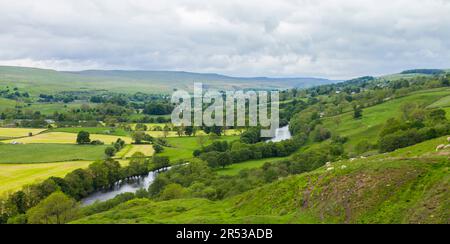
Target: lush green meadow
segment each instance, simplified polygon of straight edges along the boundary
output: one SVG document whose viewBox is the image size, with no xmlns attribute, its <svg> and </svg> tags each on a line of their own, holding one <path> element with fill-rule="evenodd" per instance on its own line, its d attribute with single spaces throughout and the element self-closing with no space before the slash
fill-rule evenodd
<svg viewBox="0 0 450 244">
<path fill-rule="evenodd" d="M 0 144 L 0 163 L 15 163 L 19 164 L 36 163 L 56 162 L 80 160 L 98 160 L 104 158 L 104 151 L 107 146 L 105 145 L 79 145 L 57 144 L 21 144 L 17 145 L 5 144 Z"/>
<path fill-rule="evenodd" d="M 428 106 L 428 108 L 443 108 L 450 107 L 450 96 L 445 96 L 447 97 L 444 97 L 435 102 Z"/>
<path fill-rule="evenodd" d="M 116 135 L 114 136 L 129 136 L 129 133 L 123 129 L 119 128 L 101 127 L 68 127 L 66 128 L 59 128 L 51 129 L 51 132 L 60 132 L 73 133 L 77 133 L 81 131 L 85 131 L 91 134 Z"/>
<path fill-rule="evenodd" d="M 14 142 L 26 144 L 43 144 L 47 143 L 52 144 L 75 144 L 76 142 L 77 134 L 73 133 L 57 132 L 51 132 L 47 133 L 44 133 L 30 137 L 26 137 L 18 139 L 3 141 L 5 143 L 10 143 Z M 123 140 L 127 143 L 131 143 L 131 137 L 124 137 L 105 135 L 95 134 L 91 134 L 90 137 L 91 140 L 100 140 L 106 144 L 110 144 L 115 142 L 119 138 Z"/>
<path fill-rule="evenodd" d="M 282 158 L 270 158 L 257 160 L 253 160 L 235 164 L 230 165 L 225 168 L 217 169 L 217 173 L 221 175 L 235 175 L 239 174 L 240 171 L 247 169 L 259 168 L 263 166 L 266 163 L 272 163 L 276 162 L 281 161 L 288 158 L 289 157 L 286 157 Z"/>
<path fill-rule="evenodd" d="M 0 164 L 0 195 L 17 190 L 26 185 L 31 184 L 42 181 L 50 177 L 64 177 L 68 173 L 73 171 L 79 168 L 86 168 L 93 161 L 69 161 L 65 162 L 46 163 L 34 164 Z"/>
<path fill-rule="evenodd" d="M 42 129 L 22 128 L 0 128 L 0 138 L 11 138 L 28 137 L 30 133 L 33 135 L 39 134 L 40 133 L 46 130 L 47 129 Z"/>
<path fill-rule="evenodd" d="M 193 158 L 193 151 L 201 147 L 198 142 L 198 137 L 174 137 L 172 138 L 166 138 L 170 145 L 170 147 L 165 147 L 163 153 L 159 154 L 161 156 L 166 156 L 170 158 L 172 162 L 184 159 L 188 159 Z M 237 136 L 222 136 L 217 140 L 234 141 L 240 138 Z M 205 145 L 212 143 L 208 138 L 210 137 L 205 136 L 206 143 Z"/>
<path fill-rule="evenodd" d="M 361 141 L 366 140 L 370 142 L 376 142 L 378 139 L 380 129 L 389 118 L 397 118 L 400 114 L 400 109 L 403 104 L 411 102 L 427 105 L 433 104 L 441 99 L 450 95 L 450 89 L 434 89 L 432 90 L 417 92 L 411 95 L 392 100 L 378 105 L 366 108 L 363 111 L 363 118 L 357 120 L 353 118 L 353 112 L 346 113 L 333 117 L 324 118 L 324 125 L 329 128 L 338 133 L 339 135 L 348 137 L 349 141 L 346 148 L 352 150 L 354 146 L 358 144 Z"/>
<path fill-rule="evenodd" d="M 126 154 L 122 157 L 127 158 L 132 157 L 135 153 L 139 152 L 145 155 L 146 156 L 153 156 L 154 152 L 153 146 L 151 145 L 132 145 L 126 150 Z"/>
</svg>

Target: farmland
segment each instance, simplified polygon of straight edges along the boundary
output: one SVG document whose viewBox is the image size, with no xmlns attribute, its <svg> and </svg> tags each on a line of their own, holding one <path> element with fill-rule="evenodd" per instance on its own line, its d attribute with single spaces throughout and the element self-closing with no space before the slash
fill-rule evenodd
<svg viewBox="0 0 450 244">
<path fill-rule="evenodd" d="M 198 143 L 198 137 L 175 137 L 173 138 L 166 138 L 170 145 L 170 147 L 165 147 L 164 152 L 159 155 L 162 156 L 166 156 L 170 158 L 174 162 L 183 159 L 189 159 L 193 157 L 193 151 L 201 146 Z M 223 136 L 218 140 L 233 141 L 239 138 L 236 136 Z M 205 146 L 212 142 L 205 136 L 206 142 Z"/>
<path fill-rule="evenodd" d="M 0 163 L 10 163 L 21 164 L 55 162 L 81 160 L 96 160 L 103 159 L 106 146 L 80 145 L 58 144 L 24 144 L 20 145 L 0 144 Z"/>
<path fill-rule="evenodd" d="M 4 143 L 10 143 L 14 142 L 26 144 L 46 144 L 44 143 L 53 144 L 75 144 L 76 142 L 77 134 L 73 133 L 55 132 L 48 132 L 50 133 L 45 133 L 34 136 L 17 139 L 4 141 Z M 106 144 L 110 144 L 114 142 L 119 138 L 123 140 L 128 143 L 131 143 L 131 138 L 127 137 L 123 137 L 106 135 L 95 134 L 91 134 L 90 137 L 91 140 L 100 140 Z"/>
<path fill-rule="evenodd" d="M 40 129 L 22 128 L 0 128 L 0 138 L 11 138 L 28 137 L 31 132 L 31 135 L 35 135 L 40 133 L 46 130 L 47 129 Z"/>
<path fill-rule="evenodd" d="M 81 131 L 85 131 L 91 134 L 113 135 L 116 136 L 127 136 L 130 134 L 124 130 L 120 128 L 102 127 L 62 127 L 64 128 L 59 128 L 51 129 L 51 132 L 60 132 L 73 133 L 77 133 Z"/>
<path fill-rule="evenodd" d="M 50 177 L 64 177 L 67 173 L 71 172 L 76 169 L 81 168 L 86 168 L 93 161 L 66 161 L 64 162 L 45 163 L 35 164 L 0 164 L 0 195 L 12 191 L 20 189 L 22 186 L 42 181 Z"/>
<path fill-rule="evenodd" d="M 223 169 L 218 169 L 217 172 L 220 175 L 235 175 L 239 174 L 240 171 L 248 169 L 260 168 L 261 167 L 266 163 L 273 163 L 287 159 L 289 158 L 287 157 L 283 158 L 271 158 L 256 160 L 252 160 L 240 163 L 234 164 L 231 165 Z"/>
</svg>

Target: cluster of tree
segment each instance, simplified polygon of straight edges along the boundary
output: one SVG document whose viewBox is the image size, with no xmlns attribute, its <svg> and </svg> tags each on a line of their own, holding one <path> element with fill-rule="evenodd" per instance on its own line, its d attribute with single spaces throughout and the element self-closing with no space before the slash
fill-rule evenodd
<svg viewBox="0 0 450 244">
<path fill-rule="evenodd" d="M 111 147 L 107 147 L 105 150 L 105 155 L 108 157 L 113 157 L 114 155 L 125 147 L 125 141 L 119 138 L 117 140 Z"/>
<path fill-rule="evenodd" d="M 450 123 L 446 117 L 446 112 L 441 109 L 428 110 L 415 103 L 409 103 L 402 106 L 402 117 L 397 119 L 393 118 L 388 120 L 385 125 L 380 134 L 380 138 L 378 142 L 378 147 L 381 152 L 390 152 L 400 148 L 407 147 L 431 139 L 450 134 Z"/>
<path fill-rule="evenodd" d="M 211 168 L 224 167 L 228 165 L 242 162 L 250 160 L 255 160 L 276 157 L 284 157 L 289 155 L 296 151 L 304 142 L 300 137 L 294 137 L 296 138 L 276 143 L 272 142 L 262 142 L 254 144 L 248 144 L 237 141 L 229 144 L 225 141 L 219 142 L 215 142 L 202 150 L 196 150 L 193 155 L 198 157 L 207 163 Z"/>
<path fill-rule="evenodd" d="M 254 144 L 263 141 L 264 138 L 261 137 L 261 127 L 250 127 L 250 128 L 243 132 L 240 137 L 241 142 L 249 144 Z"/>
<path fill-rule="evenodd" d="M 146 104 L 143 110 L 143 113 L 149 115 L 165 115 L 169 114 L 173 111 L 174 107 L 169 103 L 156 102 L 152 102 L 147 104 Z"/>
<path fill-rule="evenodd" d="M 0 97 L 1 97 L 9 99 L 29 98 L 30 96 L 28 92 L 20 92 L 18 88 L 16 87 L 11 90 L 9 87 L 7 87 L 0 90 Z"/>
<path fill-rule="evenodd" d="M 46 94 L 40 94 L 39 97 L 38 102 L 48 103 L 49 102 L 60 102 L 69 103 L 75 101 L 76 97 L 75 97 L 70 94 L 65 95 L 65 94 L 52 95 Z"/>
<path fill-rule="evenodd" d="M 133 133 L 132 136 L 133 139 L 135 144 L 151 144 L 154 140 L 154 138 L 148 134 L 142 131 L 137 131 Z"/>
<path fill-rule="evenodd" d="M 88 145 L 86 144 L 95 145 L 104 145 L 104 143 L 102 141 L 98 140 L 91 140 L 90 137 L 90 133 L 85 131 L 80 131 L 79 133 L 78 131 L 76 142 L 79 145 Z"/>
<path fill-rule="evenodd" d="M 98 190 L 106 189 L 120 180 L 126 179 L 136 176 L 145 175 L 150 171 L 155 169 L 155 164 L 159 167 L 166 166 L 166 161 L 151 163 L 142 153 L 136 153 L 132 158 L 129 165 L 122 168 L 119 162 L 109 159 L 92 163 L 87 169 L 78 169 L 68 174 L 63 178 L 55 177 L 51 177 L 41 183 L 27 186 L 11 195 L 6 199 L 0 201 L 0 223 L 6 223 L 8 219 L 21 220 L 23 221 L 28 219 L 31 223 L 60 223 L 64 221 L 64 217 L 59 218 L 56 212 L 61 205 L 55 206 L 48 202 L 54 202 L 53 198 L 60 199 L 67 206 L 73 207 L 73 204 L 67 204 L 69 202 L 57 192 L 61 192 L 72 199 L 79 200 Z M 52 217 L 48 218 L 41 213 L 49 210 Z M 54 196 L 48 200 L 53 193 L 58 193 L 55 198 Z"/>
</svg>

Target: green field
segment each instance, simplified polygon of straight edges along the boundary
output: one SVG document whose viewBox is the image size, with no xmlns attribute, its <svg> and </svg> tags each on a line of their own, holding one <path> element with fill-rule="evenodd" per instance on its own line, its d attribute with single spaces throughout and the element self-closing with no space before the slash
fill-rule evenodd
<svg viewBox="0 0 450 244">
<path fill-rule="evenodd" d="M 69 127 L 67 128 L 58 128 L 50 130 L 53 132 L 58 132 L 77 133 L 83 131 L 89 132 L 91 134 L 101 134 L 108 135 L 123 136 L 127 136 L 130 134 L 124 130 L 119 128 L 99 127 Z"/>
<path fill-rule="evenodd" d="M 331 129 L 339 134 L 339 135 L 349 137 L 349 141 L 347 144 L 347 149 L 351 150 L 359 142 L 365 140 L 372 142 L 377 142 L 380 129 L 389 118 L 397 118 L 399 115 L 400 109 L 402 105 L 409 102 L 413 102 L 426 105 L 432 104 L 441 99 L 450 95 L 450 89 L 436 89 L 432 90 L 424 91 L 413 93 L 412 95 L 396 99 L 371 107 L 365 108 L 363 111 L 363 119 L 355 120 L 352 112 L 346 113 L 333 117 L 324 118 L 324 126 Z M 339 117 L 340 123 L 336 125 L 336 117 Z"/>
<path fill-rule="evenodd" d="M 167 140 L 172 147 L 165 147 L 164 152 L 157 155 L 162 156 L 168 156 L 171 160 L 173 162 L 183 159 L 189 159 L 193 157 L 193 153 L 196 149 L 200 148 L 197 137 L 175 137 L 171 138 L 167 138 Z M 225 140 L 231 142 L 240 138 L 237 136 L 222 136 L 217 140 Z M 212 143 L 209 139 L 206 144 L 206 145 Z"/>
<path fill-rule="evenodd" d="M 57 162 L 53 163 L 31 164 L 0 164 L 0 195 L 17 190 L 26 185 L 31 184 L 42 181 L 50 177 L 64 177 L 68 173 L 73 171 L 79 168 L 86 168 L 93 161 L 74 161 L 72 162 Z"/>
<path fill-rule="evenodd" d="M 437 153 L 427 152 L 426 156 L 408 158 L 400 154 L 390 154 L 351 161 L 347 160 L 333 163 L 333 170 L 328 170 L 324 167 L 311 172 L 288 177 L 240 195 L 220 201 L 211 201 L 204 199 L 181 199 L 158 202 L 147 199 L 136 199 L 120 205 L 108 211 L 83 218 L 74 223 L 126 223 L 130 224 L 143 223 L 198 223 L 202 224 L 221 223 L 259 224 L 278 223 L 448 223 L 448 214 L 450 210 L 448 191 L 450 184 L 450 176 L 448 172 L 450 162 Z M 441 138 L 435 141 L 428 141 L 414 147 L 431 148 L 446 138 Z M 413 150 L 413 147 L 403 150 Z M 450 151 L 446 151 L 448 157 Z"/>
<path fill-rule="evenodd" d="M 428 108 L 443 108 L 450 107 L 450 96 L 445 96 L 447 97 L 444 97 L 435 102 L 428 106 Z"/>
<path fill-rule="evenodd" d="M 14 142 L 26 144 L 43 144 L 47 143 L 52 144 L 76 144 L 77 134 L 73 133 L 57 132 L 50 132 L 48 133 L 44 133 L 30 137 L 26 137 L 18 139 L 3 141 L 5 143 L 12 143 Z M 116 142 L 118 138 L 122 139 L 127 143 L 131 143 L 132 139 L 129 137 L 124 137 L 105 135 L 95 134 L 91 134 L 90 137 L 91 140 L 100 140 L 106 144 L 110 144 Z"/>
<path fill-rule="evenodd" d="M 18 145 L 0 144 L 0 163 L 14 163 L 18 164 L 35 163 L 70 161 L 81 160 L 98 160 L 104 158 L 104 151 L 107 146 L 105 145 L 96 146 L 88 145 L 77 145 L 55 144 L 24 144 Z"/>
<path fill-rule="evenodd" d="M 131 145 L 131 148 L 127 149 L 126 153 L 123 157 L 127 158 L 132 157 L 135 153 L 139 152 L 145 155 L 146 156 L 153 156 L 154 152 L 153 146 L 151 145 Z"/>
<path fill-rule="evenodd" d="M 0 128 L 0 138 L 11 138 L 28 137 L 30 132 L 33 135 L 39 134 L 40 133 L 46 130 L 47 129 L 42 129 L 22 128 Z"/>
<path fill-rule="evenodd" d="M 284 160 L 289 158 L 287 157 L 283 158 L 270 158 L 257 160 L 253 160 L 235 164 L 230 165 L 223 169 L 222 168 L 217 170 L 218 175 L 235 175 L 239 174 L 240 171 L 247 169 L 259 168 L 263 166 L 266 163 L 272 163 Z"/>
</svg>

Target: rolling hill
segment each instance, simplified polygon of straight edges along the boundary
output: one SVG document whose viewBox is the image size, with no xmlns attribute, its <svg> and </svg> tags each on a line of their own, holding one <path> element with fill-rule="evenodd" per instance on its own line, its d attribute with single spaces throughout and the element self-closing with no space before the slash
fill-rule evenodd
<svg viewBox="0 0 450 244">
<path fill-rule="evenodd" d="M 315 78 L 279 78 L 257 77 L 234 77 L 215 74 L 208 74 L 172 71 L 108 71 L 94 70 L 74 72 L 68 72 L 43 69 L 19 67 L 0 66 L 0 84 L 21 88 L 35 94 L 49 92 L 74 91 L 93 91 L 97 90 L 102 91 L 125 92 L 132 93 L 136 92 L 155 93 L 169 93 L 175 89 L 184 89 L 189 90 L 193 86 L 193 82 L 201 82 L 208 86 L 219 89 L 251 89 L 255 88 L 276 89 L 282 89 L 298 87 L 308 87 L 336 82 L 331 80 Z"/>
<path fill-rule="evenodd" d="M 432 223 L 448 223 L 448 216 L 450 205 L 448 194 L 450 179 L 448 172 L 450 164 L 448 158 L 450 151 L 434 152 L 435 146 L 445 142 L 447 138 L 439 138 L 388 154 L 358 159 L 340 161 L 333 164 L 331 170 L 324 167 L 308 173 L 281 179 L 276 182 L 223 201 L 211 201 L 204 199 L 180 199 L 159 202 L 143 199 L 132 200 L 105 212 L 80 219 L 75 223 L 239 223 Z"/>
</svg>

